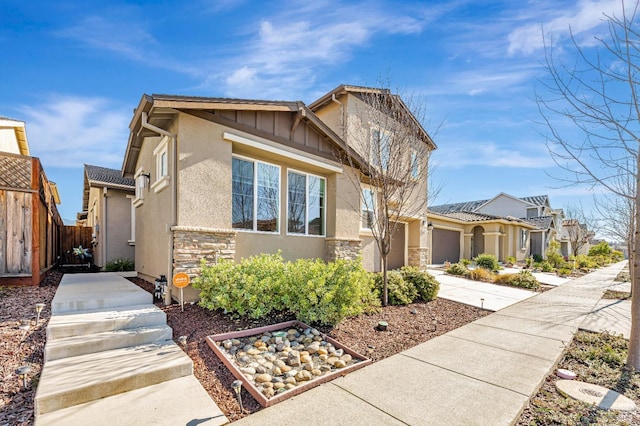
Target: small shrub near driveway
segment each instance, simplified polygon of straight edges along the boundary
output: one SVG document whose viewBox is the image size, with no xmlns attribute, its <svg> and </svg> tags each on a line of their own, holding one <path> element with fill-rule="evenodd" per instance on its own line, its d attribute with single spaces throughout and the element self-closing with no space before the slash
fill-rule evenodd
<svg viewBox="0 0 640 426">
<path fill-rule="evenodd" d="M 469 271 L 468 277 L 473 280 L 477 281 L 481 281 L 491 283 L 495 281 L 496 274 L 490 270 L 483 268 L 478 268 Z"/>
<path fill-rule="evenodd" d="M 404 280 L 412 284 L 417 291 L 419 298 L 427 302 L 436 299 L 439 289 L 439 282 L 432 275 L 425 271 L 421 271 L 416 267 L 406 266 L 401 268 L 401 274 Z"/>
<path fill-rule="evenodd" d="M 495 255 L 488 254 L 486 253 L 482 253 L 475 257 L 474 260 L 477 266 L 484 269 L 491 271 L 498 271 L 500 267 L 497 259 Z"/>
<path fill-rule="evenodd" d="M 456 263 L 451 265 L 446 271 L 448 274 L 460 276 L 465 276 L 469 275 L 469 271 L 466 266 L 462 263 L 460 262 L 461 263 Z"/>
<path fill-rule="evenodd" d="M 106 263 L 104 270 L 109 272 L 135 271 L 135 266 L 134 261 L 130 259 L 119 258 Z"/>
<path fill-rule="evenodd" d="M 536 290 L 540 290 L 540 284 L 530 271 L 524 270 L 520 272 L 512 274 L 504 274 L 498 275 L 495 279 L 495 283 L 498 284 L 507 285 L 515 287 Z"/>
</svg>

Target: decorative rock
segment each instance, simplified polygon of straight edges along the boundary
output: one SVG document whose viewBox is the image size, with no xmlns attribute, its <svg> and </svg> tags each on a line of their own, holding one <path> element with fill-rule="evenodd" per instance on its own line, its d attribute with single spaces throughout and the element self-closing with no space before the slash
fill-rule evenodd
<svg viewBox="0 0 640 426">
<path fill-rule="evenodd" d="M 272 388 L 274 387 L 274 383 L 270 382 L 266 382 L 262 383 L 262 385 L 264 388 Z"/>
<path fill-rule="evenodd" d="M 576 374 L 570 370 L 558 368 L 556 372 L 557 376 L 563 379 L 572 380 L 576 379 Z"/>
<path fill-rule="evenodd" d="M 328 354 L 328 350 L 325 348 L 322 347 L 318 348 L 317 352 L 316 352 L 319 356 L 323 355 L 327 355 Z"/>
<path fill-rule="evenodd" d="M 284 381 L 285 384 L 291 384 L 296 385 L 297 383 L 296 379 L 293 377 L 287 377 Z"/>
<path fill-rule="evenodd" d="M 226 349 L 230 349 L 233 345 L 231 341 L 232 340 L 226 340 L 222 342 L 223 347 Z"/>
<path fill-rule="evenodd" d="M 252 375 L 256 374 L 257 370 L 251 367 L 243 367 L 245 368 L 240 368 L 240 371 L 245 374 Z"/>
<path fill-rule="evenodd" d="M 275 392 L 273 388 L 264 388 L 262 391 L 263 394 L 268 398 L 269 398 L 275 395 Z"/>
<path fill-rule="evenodd" d="M 273 361 L 275 367 L 282 367 L 286 365 L 286 363 L 280 359 Z"/>
<path fill-rule="evenodd" d="M 233 346 L 237 346 L 241 345 L 241 341 L 237 339 L 232 339 L 231 341 Z"/>
<path fill-rule="evenodd" d="M 285 376 L 286 375 L 288 377 L 295 377 L 297 375 L 298 371 L 298 370 L 293 369 L 290 371 L 286 372 Z"/>
<path fill-rule="evenodd" d="M 297 386 L 293 384 L 286 384 L 286 389 L 288 390 L 293 389 Z"/>
<path fill-rule="evenodd" d="M 283 373 L 280 367 L 274 367 L 272 371 L 273 375 L 278 376 L 283 374 Z"/>
<path fill-rule="evenodd" d="M 304 370 L 300 371 L 296 374 L 295 378 L 298 382 L 303 381 L 307 381 L 311 379 L 312 378 L 312 374 L 308 371 Z"/>
<path fill-rule="evenodd" d="M 298 335 L 298 331 L 295 329 L 289 329 L 287 333 L 289 336 L 293 336 L 297 337 Z"/>
<path fill-rule="evenodd" d="M 272 380 L 272 376 L 268 374 L 260 374 L 255 377 L 256 382 L 261 383 L 271 382 Z"/>
<path fill-rule="evenodd" d="M 293 368 L 287 365 L 280 367 L 281 371 L 285 373 L 287 373 L 291 371 L 292 369 Z"/>
<path fill-rule="evenodd" d="M 314 366 L 313 362 L 309 362 L 304 364 L 304 369 L 307 371 L 311 371 L 313 370 L 315 366 Z"/>
<path fill-rule="evenodd" d="M 312 343 L 306 347 L 306 349 L 309 353 L 310 354 L 314 354 L 318 352 L 320 348 L 320 343 L 318 342 L 314 342 Z"/>
<path fill-rule="evenodd" d="M 326 361 L 328 359 L 328 355 L 324 354 L 320 354 L 322 355 L 319 355 L 319 359 L 322 361 Z"/>
<path fill-rule="evenodd" d="M 300 363 L 306 363 L 304 364 L 312 362 L 312 359 L 310 355 L 306 354 L 307 355 L 301 355 L 299 359 Z"/>
<path fill-rule="evenodd" d="M 256 348 L 252 348 L 247 351 L 246 351 L 248 355 L 256 355 L 260 354 L 261 351 Z"/>
<path fill-rule="evenodd" d="M 343 349 L 336 349 L 334 353 L 335 356 L 337 357 L 341 357 L 344 353 Z"/>
<path fill-rule="evenodd" d="M 264 374 L 268 371 L 267 370 L 264 366 L 258 366 L 255 370 L 256 373 L 260 374 Z"/>
<path fill-rule="evenodd" d="M 288 358 L 287 363 L 288 365 L 293 367 L 297 367 L 301 365 L 301 360 L 300 353 L 297 351 L 292 351 L 288 353 Z"/>
<path fill-rule="evenodd" d="M 342 368 L 346 367 L 346 362 L 344 360 L 340 359 L 339 359 L 333 364 L 335 368 Z"/>
<path fill-rule="evenodd" d="M 311 330 L 311 333 L 316 336 L 319 336 L 321 334 L 318 330 L 314 328 L 314 329 Z"/>
<path fill-rule="evenodd" d="M 341 360 L 345 361 L 345 363 L 348 363 L 352 361 L 352 356 L 349 354 L 345 354 L 340 357 Z"/>
<path fill-rule="evenodd" d="M 274 384 L 274 388 L 277 390 L 281 389 L 286 388 L 286 387 L 285 383 L 279 382 Z"/>
<path fill-rule="evenodd" d="M 323 371 L 319 369 L 312 369 L 311 371 L 312 375 L 316 376 L 320 376 L 323 375 Z"/>
<path fill-rule="evenodd" d="M 332 357 L 330 357 L 325 361 L 329 364 L 333 366 L 334 364 L 340 359 L 332 355 Z"/>
</svg>

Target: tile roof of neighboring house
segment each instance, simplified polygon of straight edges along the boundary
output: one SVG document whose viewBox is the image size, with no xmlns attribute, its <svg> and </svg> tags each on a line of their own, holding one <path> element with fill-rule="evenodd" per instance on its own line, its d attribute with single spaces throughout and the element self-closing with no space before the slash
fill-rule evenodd
<svg viewBox="0 0 640 426">
<path fill-rule="evenodd" d="M 471 201 L 467 202 L 455 203 L 429 207 L 429 211 L 430 210 L 436 213 L 446 214 L 460 212 L 472 212 L 490 200 L 478 200 L 476 201 Z"/>
<path fill-rule="evenodd" d="M 135 179 L 122 177 L 121 171 L 119 170 L 85 164 L 85 174 L 90 184 L 98 186 L 104 186 L 133 191 L 135 190 Z"/>
<path fill-rule="evenodd" d="M 545 205 L 548 201 L 548 195 L 539 195 L 535 196 L 521 197 L 520 199 L 535 205 L 540 206 Z"/>
<path fill-rule="evenodd" d="M 516 222 L 528 224 L 525 220 L 516 218 L 509 216 L 500 216 L 488 214 L 466 211 L 459 211 L 442 213 L 429 209 L 430 213 L 438 215 L 455 219 L 466 222 L 475 222 L 495 220 L 502 220 L 512 222 Z"/>
<path fill-rule="evenodd" d="M 534 225 L 539 229 L 548 229 L 551 225 L 553 220 L 553 216 L 539 216 L 541 217 L 525 218 L 521 219 L 526 222 L 530 223 Z"/>
</svg>

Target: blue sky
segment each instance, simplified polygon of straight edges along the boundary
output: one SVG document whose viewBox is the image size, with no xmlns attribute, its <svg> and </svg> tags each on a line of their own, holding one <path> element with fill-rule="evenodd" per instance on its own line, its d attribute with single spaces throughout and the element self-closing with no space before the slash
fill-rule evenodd
<svg viewBox="0 0 640 426">
<path fill-rule="evenodd" d="M 5 0 L 0 4 L 0 49 L 4 55 L 0 71 L 0 115 L 26 121 L 32 155 L 40 157 L 50 180 L 58 183 L 62 200 L 59 209 L 64 219 L 73 221 L 82 204 L 83 163 L 120 169 L 127 141 L 129 120 L 143 93 L 312 101 L 340 84 L 373 85 L 382 77 L 389 77 L 391 88 L 420 97 L 425 106 L 427 131 L 442 125 L 434 136 L 438 149 L 433 157 L 437 167 L 434 178 L 444 185 L 436 204 L 489 198 L 502 191 L 517 196 L 549 194 L 554 208 L 592 200 L 589 188 L 563 187 L 549 175 L 557 172 L 542 137 L 534 90 L 545 75 L 542 31 L 553 38 L 557 55 L 569 55 L 569 27 L 588 50 L 595 36 L 606 31 L 602 15 L 619 9 L 619 1 L 560 1 L 556 0 L 508 1 L 384 1 L 340 2 L 331 0 L 297 1 L 186 0 L 182 1 L 41 1 Z"/>
</svg>

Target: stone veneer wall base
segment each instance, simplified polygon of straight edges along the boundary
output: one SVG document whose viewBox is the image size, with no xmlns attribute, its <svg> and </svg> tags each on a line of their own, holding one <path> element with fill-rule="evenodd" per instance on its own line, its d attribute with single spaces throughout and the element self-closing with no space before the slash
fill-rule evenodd
<svg viewBox="0 0 640 426">
<path fill-rule="evenodd" d="M 334 238 L 326 238 L 325 255 L 325 259 L 328 263 L 339 259 L 354 260 L 360 256 L 362 251 L 362 240 L 358 239 Z"/>
<path fill-rule="evenodd" d="M 174 226 L 171 229 L 174 234 L 174 238 L 173 259 L 174 257 L 173 270 L 174 274 L 183 272 L 193 277 L 201 272 L 201 259 L 204 258 L 207 264 L 213 264 L 222 259 L 234 260 L 236 249 L 236 237 L 237 231 L 229 229 L 220 229 Z"/>
<path fill-rule="evenodd" d="M 426 269 L 428 264 L 429 253 L 429 249 L 426 247 L 408 247 L 408 262 L 409 266 L 413 266 L 417 267 L 421 269 Z"/>
</svg>

